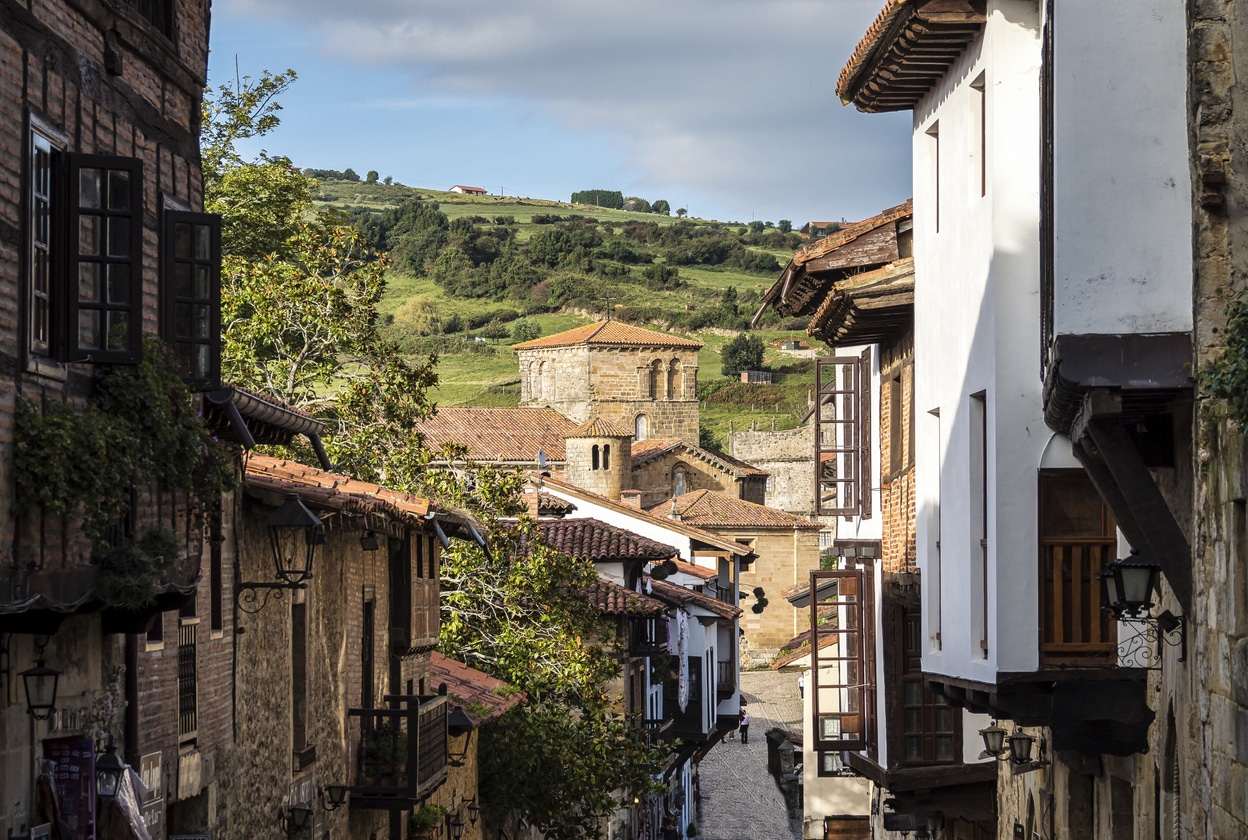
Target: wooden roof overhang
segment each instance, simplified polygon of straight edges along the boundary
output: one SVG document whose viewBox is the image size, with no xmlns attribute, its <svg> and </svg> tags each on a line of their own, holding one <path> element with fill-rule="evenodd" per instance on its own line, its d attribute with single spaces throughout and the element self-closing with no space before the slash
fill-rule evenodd
<svg viewBox="0 0 1248 840">
<path fill-rule="evenodd" d="M 986 0 L 889 0 L 854 52 L 838 79 L 837 92 L 843 104 L 853 103 L 860 111 L 871 113 L 910 110 L 933 87 L 981 30 L 987 19 Z"/>
<path fill-rule="evenodd" d="M 818 307 L 833 283 L 847 272 L 869 270 L 894 262 L 902 256 L 899 233 L 909 228 L 913 211 L 913 199 L 802 248 L 795 254 L 778 279 L 765 294 L 751 324 L 755 326 L 767 306 L 774 306 L 779 313 L 788 317 L 808 315 Z"/>
<path fill-rule="evenodd" d="M 836 283 L 814 315 L 807 330 L 809 335 L 830 345 L 888 343 L 913 323 L 914 287 L 914 258 L 907 258 L 881 268 Z"/>
</svg>

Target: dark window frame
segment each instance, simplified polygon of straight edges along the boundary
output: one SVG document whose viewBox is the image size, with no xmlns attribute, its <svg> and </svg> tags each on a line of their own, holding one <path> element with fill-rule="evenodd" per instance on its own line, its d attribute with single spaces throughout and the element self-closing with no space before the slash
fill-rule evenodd
<svg viewBox="0 0 1248 840">
<path fill-rule="evenodd" d="M 164 215 L 161 242 L 161 335 L 183 366 L 183 378 L 196 390 L 219 387 L 221 356 L 221 220 L 219 215 L 168 209 Z"/>
<path fill-rule="evenodd" d="M 70 153 L 66 157 L 66 240 L 77 245 L 65 248 L 66 268 L 63 278 L 67 361 L 107 364 L 134 364 L 140 359 L 143 321 L 143 266 L 144 196 L 143 163 L 138 158 Z M 101 171 L 98 207 L 84 206 L 84 176 L 91 170 Z M 84 327 L 91 312 L 100 315 L 94 329 L 97 344 L 84 342 Z M 113 199 L 120 183 L 111 176 L 126 173 L 127 192 L 125 203 Z M 90 266 L 99 266 L 92 295 L 83 295 L 92 285 L 86 282 L 85 271 Z M 93 231 L 95 242 L 89 245 L 95 252 L 84 251 L 91 219 L 98 220 L 99 228 Z M 113 334 L 124 326 L 124 340 Z"/>
</svg>

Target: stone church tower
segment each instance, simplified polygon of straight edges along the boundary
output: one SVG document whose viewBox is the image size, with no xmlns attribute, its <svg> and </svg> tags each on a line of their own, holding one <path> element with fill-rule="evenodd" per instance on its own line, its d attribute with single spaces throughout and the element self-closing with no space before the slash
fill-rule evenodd
<svg viewBox="0 0 1248 840">
<path fill-rule="evenodd" d="M 702 343 L 614 321 L 607 320 L 515 345 L 521 376 L 521 407 L 548 407 L 580 423 L 598 417 L 631 430 L 635 439 L 680 439 L 697 444 L 699 429 L 699 406 L 697 396 L 697 356 Z"/>
<path fill-rule="evenodd" d="M 568 482 L 613 500 L 619 500 L 621 491 L 631 489 L 632 458 L 631 453 L 632 431 L 602 418 L 596 418 L 584 423 L 568 436 L 565 442 Z"/>
</svg>

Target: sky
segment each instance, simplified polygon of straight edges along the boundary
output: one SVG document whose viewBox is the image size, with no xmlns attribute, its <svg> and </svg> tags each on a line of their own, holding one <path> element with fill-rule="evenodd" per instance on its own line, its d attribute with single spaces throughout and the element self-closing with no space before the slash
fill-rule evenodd
<svg viewBox="0 0 1248 840">
<path fill-rule="evenodd" d="M 267 0 L 213 0 L 209 86 L 293 68 L 300 78 L 283 97 L 280 128 L 242 150 L 286 155 L 301 167 L 378 172 L 408 186 L 445 190 L 456 184 L 482 187 L 492 194 L 568 201 L 575 190 L 606 189 L 686 208 L 691 216 L 726 221 L 858 221 L 910 197 L 910 113 L 867 115 L 840 103 L 834 91 L 841 68 L 881 7 L 881 0 Z"/>
</svg>

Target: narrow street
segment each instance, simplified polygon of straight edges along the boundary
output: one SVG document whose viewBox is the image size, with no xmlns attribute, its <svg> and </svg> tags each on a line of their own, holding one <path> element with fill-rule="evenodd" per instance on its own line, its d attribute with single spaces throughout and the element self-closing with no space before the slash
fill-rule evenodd
<svg viewBox="0 0 1248 840">
<path fill-rule="evenodd" d="M 743 745 L 739 739 L 726 741 L 714 748 L 700 766 L 702 819 L 700 836 L 708 840 L 801 840 L 801 819 L 788 819 L 784 798 L 767 768 L 767 730 L 777 726 L 785 730 L 800 731 L 802 708 L 794 676 L 766 670 L 741 672 L 742 695 L 748 703 L 751 719 L 748 744 Z"/>
</svg>

